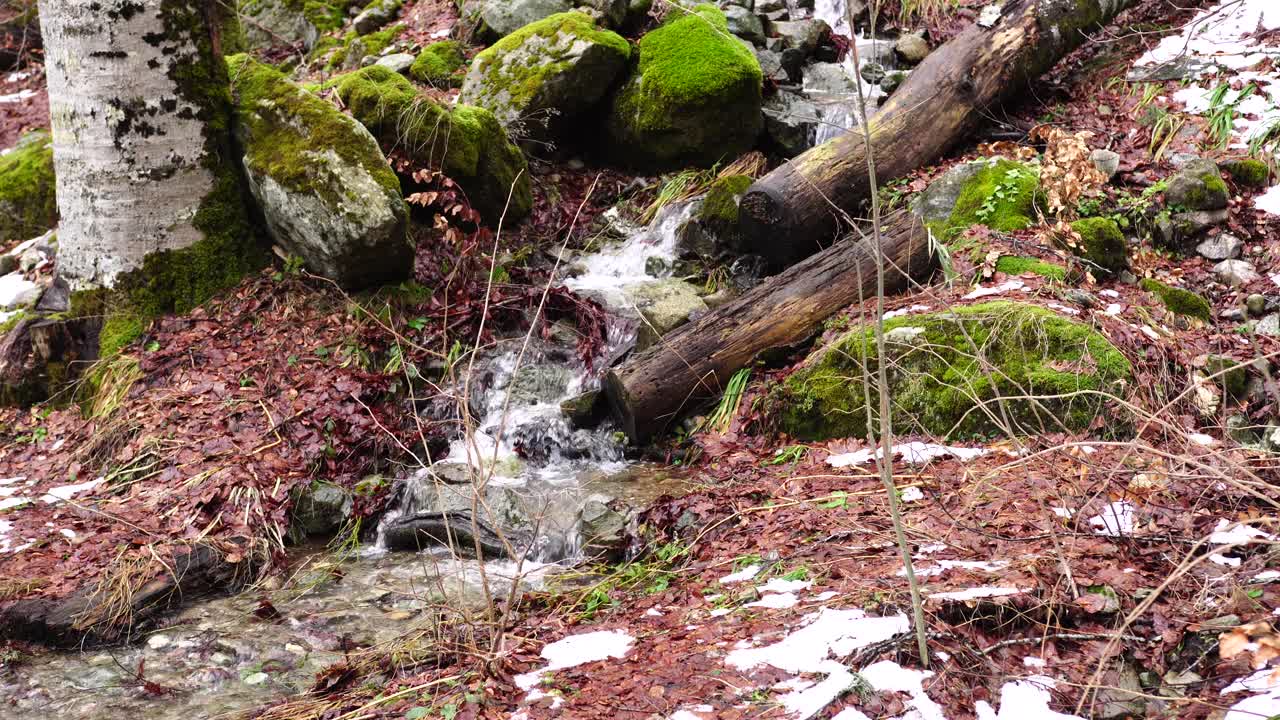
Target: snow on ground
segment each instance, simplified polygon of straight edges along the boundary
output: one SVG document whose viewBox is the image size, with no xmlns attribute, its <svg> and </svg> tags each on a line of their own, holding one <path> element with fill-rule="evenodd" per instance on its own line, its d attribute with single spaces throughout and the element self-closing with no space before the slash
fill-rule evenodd
<svg viewBox="0 0 1280 720">
<path fill-rule="evenodd" d="M 940 575 L 950 569 L 969 570 L 993 573 L 1005 568 L 1010 564 L 1005 560 L 979 561 L 938 560 L 935 567 L 913 567 L 916 577 L 932 577 Z M 905 576 L 906 572 L 904 568 L 898 571 L 897 576 Z"/>
<path fill-rule="evenodd" d="M 904 668 L 892 661 L 881 661 L 865 668 L 858 674 L 879 692 L 899 692 L 908 694 L 911 698 L 905 702 L 910 711 L 903 717 L 919 718 L 919 720 L 946 720 L 941 707 L 926 695 L 923 686 L 923 681 L 932 676 L 933 672 Z"/>
<path fill-rule="evenodd" d="M 1256 693 L 1233 704 L 1223 720 L 1257 720 L 1261 718 L 1270 718 L 1280 714 L 1280 668 L 1264 668 L 1245 678 L 1236 680 L 1221 691 L 1221 696 L 1237 692 L 1250 692 Z"/>
<path fill-rule="evenodd" d="M 1006 683 L 1001 688 L 1000 710 L 997 714 L 986 701 L 979 701 L 974 705 L 978 720 L 1082 720 L 1077 716 L 1064 714 L 1053 711 L 1049 707 L 1051 696 L 1049 690 L 1055 686 L 1054 679 L 1044 676 L 1031 676 L 1027 678 Z"/>
<path fill-rule="evenodd" d="M 718 580 L 722 584 L 729 584 L 748 581 L 757 576 L 763 567 L 757 564 L 753 564 L 728 575 L 722 577 Z"/>
<path fill-rule="evenodd" d="M 596 631 L 570 636 L 544 646 L 541 652 L 541 657 L 549 662 L 546 667 L 515 677 L 517 686 L 526 691 L 533 689 L 547 673 L 609 658 L 620 658 L 625 656 L 634 641 L 633 637 L 623 631 Z"/>
<path fill-rule="evenodd" d="M 953 457 L 965 461 L 988 454 L 990 450 L 983 448 L 972 448 L 956 447 L 916 441 L 893 444 L 893 454 L 913 465 L 922 465 L 941 457 Z M 881 456 L 880 448 L 874 448 L 833 455 L 827 457 L 827 463 L 833 467 L 839 468 L 864 464 Z"/>
<path fill-rule="evenodd" d="M 1113 502 L 1106 506 L 1100 514 L 1089 519 L 1089 524 L 1095 528 L 1095 534 L 1115 537 L 1132 535 L 1135 525 L 1136 506 L 1131 502 L 1123 500 Z"/>
</svg>

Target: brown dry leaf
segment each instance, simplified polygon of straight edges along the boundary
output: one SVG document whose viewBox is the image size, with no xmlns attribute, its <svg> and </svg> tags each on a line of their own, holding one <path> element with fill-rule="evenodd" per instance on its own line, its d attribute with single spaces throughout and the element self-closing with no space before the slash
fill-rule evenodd
<svg viewBox="0 0 1280 720">
<path fill-rule="evenodd" d="M 1092 132 L 1084 131 L 1070 133 L 1052 125 L 1041 125 L 1031 129 L 1030 138 L 1045 141 L 1046 147 L 1041 166 L 1041 182 L 1047 197 L 1050 212 L 1057 213 L 1073 209 L 1081 198 L 1097 194 L 1107 181 L 1106 176 L 1094 166 L 1090 158 L 1091 150 L 1087 142 L 1092 136 Z"/>
<path fill-rule="evenodd" d="M 1028 162 L 1035 159 L 1038 155 L 1034 148 L 1009 141 L 998 141 L 980 144 L 977 149 L 978 154 L 984 157 L 1002 156 L 1022 162 Z"/>
<path fill-rule="evenodd" d="M 1266 621 L 1257 621 L 1232 629 L 1231 632 L 1219 634 L 1219 654 L 1224 659 L 1230 659 L 1244 652 L 1250 652 L 1252 656 L 1252 666 L 1255 670 L 1264 668 L 1271 660 L 1280 656 L 1280 636 Z"/>
</svg>

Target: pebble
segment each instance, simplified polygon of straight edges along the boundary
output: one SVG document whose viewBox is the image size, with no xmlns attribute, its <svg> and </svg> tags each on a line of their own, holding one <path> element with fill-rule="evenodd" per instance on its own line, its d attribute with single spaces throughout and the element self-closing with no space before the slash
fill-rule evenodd
<svg viewBox="0 0 1280 720">
<path fill-rule="evenodd" d="M 1249 295 L 1246 299 L 1246 306 L 1249 314 L 1256 316 L 1260 316 L 1264 314 L 1266 309 L 1266 297 L 1260 294 L 1255 293 Z"/>
<path fill-rule="evenodd" d="M 265 683 L 268 679 L 268 675 L 263 672 L 257 672 L 246 676 L 243 680 L 244 684 L 249 685 L 259 685 Z"/>
<path fill-rule="evenodd" d="M 1244 247 L 1244 241 L 1230 233 L 1222 233 L 1216 236 L 1207 238 L 1199 243 L 1196 247 L 1197 253 L 1209 260 L 1218 261 L 1239 258 Z"/>
<path fill-rule="evenodd" d="M 1253 264 L 1246 261 L 1234 259 L 1225 259 L 1214 266 L 1214 271 L 1219 281 L 1233 287 L 1243 286 L 1256 280 L 1260 277 Z"/>
<path fill-rule="evenodd" d="M 158 634 L 150 637 L 147 642 L 148 647 L 152 649 L 162 649 L 170 644 L 170 638 L 162 634 Z"/>
</svg>

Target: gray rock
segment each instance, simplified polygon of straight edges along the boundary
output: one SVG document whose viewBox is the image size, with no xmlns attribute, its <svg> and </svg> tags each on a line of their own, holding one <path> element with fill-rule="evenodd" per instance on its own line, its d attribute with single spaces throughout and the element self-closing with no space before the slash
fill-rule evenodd
<svg viewBox="0 0 1280 720">
<path fill-rule="evenodd" d="M 776 84 L 790 82 L 788 76 L 782 65 L 781 54 L 770 50 L 758 48 L 754 51 L 761 69 L 763 77 L 766 81 L 772 81 Z"/>
<path fill-rule="evenodd" d="M 561 410 L 569 420 L 571 425 L 576 428 L 586 428 L 595 426 L 602 419 L 607 410 L 603 394 L 598 390 L 591 390 L 579 394 L 560 403 Z"/>
<path fill-rule="evenodd" d="M 1215 261 L 1239 258 L 1244 246 L 1244 241 L 1230 233 L 1223 233 L 1205 239 L 1196 246 L 1196 252 L 1204 258 Z"/>
<path fill-rule="evenodd" d="M 582 541 L 583 552 L 586 557 L 606 562 L 614 562 L 621 559 L 626 543 L 627 514 L 616 509 L 618 502 L 606 495 L 594 494 L 584 501 L 578 515 L 578 531 Z"/>
<path fill-rule="evenodd" d="M 1206 211 L 1226 209 L 1229 200 L 1227 188 L 1221 177 L 1218 166 L 1213 161 L 1197 159 L 1188 162 L 1174 175 L 1168 181 L 1168 186 L 1164 193 L 1166 203 L 1193 211 Z"/>
<path fill-rule="evenodd" d="M 907 64 L 914 65 L 922 61 L 930 52 L 929 45 L 923 36 L 923 32 L 905 34 L 899 37 L 894 46 L 895 53 Z"/>
<path fill-rule="evenodd" d="M 255 82 L 234 86 L 237 137 L 244 154 L 243 164 L 249 188 L 274 241 L 303 260 L 310 269 L 350 289 L 407 276 L 412 266 L 412 250 L 406 235 L 408 212 L 397 181 L 374 138 L 364 126 L 329 103 L 291 83 L 275 70 L 243 56 L 232 76 L 253 74 Z M 279 146 L 286 145 L 298 156 L 288 163 L 279 162 Z"/>
<path fill-rule="evenodd" d="M 755 45 L 762 45 L 765 40 L 764 27 L 759 17 L 747 8 L 737 5 L 727 5 L 724 10 L 729 31 L 733 34 L 750 42 Z"/>
<path fill-rule="evenodd" d="M 884 67 L 878 63 L 872 62 L 864 64 L 859 71 L 864 81 L 873 84 L 878 84 L 885 78 L 887 73 Z"/>
<path fill-rule="evenodd" d="M 1214 271 L 1219 281 L 1232 287 L 1240 287 L 1256 280 L 1260 277 L 1253 264 L 1246 261 L 1234 259 L 1228 259 L 1220 262 L 1214 266 Z"/>
<path fill-rule="evenodd" d="M 320 35 L 320 30 L 306 18 L 302 4 L 288 0 L 260 0 L 252 3 L 240 3 L 238 9 L 246 18 L 241 24 L 244 30 L 246 42 L 250 49 L 265 49 L 284 44 L 302 43 L 305 50 L 309 51 Z"/>
<path fill-rule="evenodd" d="M 805 19 L 790 21 L 771 21 L 768 25 L 769 34 L 781 38 L 783 48 L 789 48 L 801 50 L 807 56 L 812 55 L 824 39 L 829 37 L 831 33 L 831 28 L 825 21 L 814 19 Z"/>
<path fill-rule="evenodd" d="M 1090 158 L 1095 168 L 1105 175 L 1109 180 L 1115 176 L 1118 171 L 1120 159 L 1119 154 L 1113 151 L 1099 148 L 1092 151 Z"/>
<path fill-rule="evenodd" d="M 755 7 L 754 0 L 724 0 L 719 4 L 723 9 L 727 9 L 727 7 L 732 5 L 742 7 L 748 10 L 754 11 Z"/>
<path fill-rule="evenodd" d="M 973 179 L 984 168 L 985 160 L 956 164 L 942 176 L 932 182 L 915 202 L 915 213 L 926 222 L 940 221 L 949 218 L 966 183 Z"/>
<path fill-rule="evenodd" d="M 842 65 L 835 63 L 824 63 L 818 62 L 804 67 L 804 86 L 806 94 L 837 95 L 856 95 L 856 82 Z"/>
<path fill-rule="evenodd" d="M 781 90 L 766 101 L 763 109 L 766 133 L 780 154 L 786 157 L 793 157 L 803 152 L 813 145 L 818 117 L 817 107 L 798 94 Z"/>
<path fill-rule="evenodd" d="M 551 133 L 593 107 L 603 98 L 626 63 L 630 52 L 622 38 L 605 31 L 581 35 L 566 21 L 552 32 L 530 34 L 523 42 L 511 48 L 491 47 L 476 57 L 463 83 L 458 102 L 490 109 L 503 125 L 510 126 L 540 115 L 554 121 L 549 128 Z M 523 92 L 512 94 L 512 87 L 523 87 Z"/>
<path fill-rule="evenodd" d="M 518 404 L 543 404 L 557 402 L 563 397 L 568 386 L 572 379 L 572 372 L 566 365 L 528 365 L 520 368 L 512 378 L 507 388 L 511 401 Z"/>
<path fill-rule="evenodd" d="M 1255 293 L 1248 295 L 1245 302 L 1247 312 L 1251 315 L 1256 316 L 1260 316 L 1265 313 L 1267 304 L 1265 296 Z"/>
<path fill-rule="evenodd" d="M 591 9 L 607 27 L 620 28 L 625 25 L 631 3 L 627 0 L 577 0 L 577 5 Z"/>
<path fill-rule="evenodd" d="M 304 536 L 330 534 L 337 531 L 351 516 L 353 505 L 353 498 L 350 492 L 343 488 L 325 481 L 314 481 L 299 494 L 294 505 L 292 523 L 295 532 L 301 532 Z"/>
<path fill-rule="evenodd" d="M 353 29 L 361 36 L 375 31 L 386 25 L 395 19 L 403 3 L 403 0 L 382 0 L 378 2 L 373 2 L 366 6 L 355 18 L 352 23 Z"/>
<path fill-rule="evenodd" d="M 524 26 L 555 14 L 569 11 L 573 7 L 568 0 L 483 0 L 480 5 L 478 15 L 484 26 L 494 35 L 501 37 L 505 36 Z"/>
<path fill-rule="evenodd" d="M 902 71 L 894 71 L 886 74 L 879 83 L 880 88 L 884 92 L 886 96 L 890 95 L 898 89 L 907 77 L 907 73 Z"/>
<path fill-rule="evenodd" d="M 1095 697 L 1094 717 L 1104 720 L 1110 720 L 1127 717 L 1146 717 L 1146 700 L 1144 691 L 1137 673 L 1132 664 L 1124 661 L 1118 670 L 1110 670 L 1104 676 L 1102 685 Z"/>
<path fill-rule="evenodd" d="M 803 81 L 805 64 L 808 60 L 803 50 L 792 48 L 785 48 L 780 50 L 780 61 L 788 82 L 792 84 L 799 84 Z"/>
<path fill-rule="evenodd" d="M 662 336 L 689 321 L 691 314 L 707 311 L 707 306 L 700 296 L 696 287 L 679 279 L 665 279 L 631 285 L 622 289 L 641 315 L 641 323 L 636 342 L 636 350 L 641 351 L 657 343 Z"/>
<path fill-rule="evenodd" d="M 377 60 L 375 64 L 382 67 L 385 67 L 397 73 L 406 73 L 416 58 L 414 55 L 406 53 L 395 53 L 381 57 Z"/>
<path fill-rule="evenodd" d="M 1273 337 L 1280 336 L 1280 314 L 1272 314 L 1264 317 L 1255 325 L 1254 330 L 1257 334 Z"/>
<path fill-rule="evenodd" d="M 787 7 L 785 0 L 756 0 L 754 8 L 754 11 L 762 14 L 781 11 L 785 11 Z"/>
</svg>

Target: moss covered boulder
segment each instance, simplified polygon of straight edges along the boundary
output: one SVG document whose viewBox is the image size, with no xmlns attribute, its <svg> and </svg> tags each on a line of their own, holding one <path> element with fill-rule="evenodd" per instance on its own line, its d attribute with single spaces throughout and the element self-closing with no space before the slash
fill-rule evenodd
<svg viewBox="0 0 1280 720">
<path fill-rule="evenodd" d="M 1209 160 L 1197 159 L 1188 163 L 1178 172 L 1169 178 L 1167 187 L 1164 193 L 1166 204 L 1177 210 L 1192 211 L 1214 211 L 1226 208 L 1229 200 L 1229 190 L 1222 178 L 1217 164 Z"/>
<path fill-rule="evenodd" d="M 610 31 L 598 29 L 590 16 L 578 11 L 554 15 L 526 26 L 508 35 L 476 56 L 462 86 L 460 102 L 489 109 L 506 127 L 519 127 L 527 134 L 539 135 L 542 130 L 564 129 L 584 113 L 596 106 L 611 88 L 630 56 L 631 46 L 620 36 Z"/>
<path fill-rule="evenodd" d="M 1038 207 L 1043 200 L 1039 182 L 1039 170 L 1037 166 L 1001 158 L 994 158 L 957 165 L 931 184 L 916 202 L 915 210 L 938 239 L 950 240 L 974 225 L 984 225 L 992 229 L 1007 232 L 1024 229 L 1034 224 Z"/>
<path fill-rule="evenodd" d="M 51 138 L 47 132 L 33 132 L 23 136 L 14 148 L 0 156 L 0 241 L 24 240 L 39 235 L 57 224 L 58 216 L 55 193 L 55 179 Z"/>
<path fill-rule="evenodd" d="M 1006 419 L 1017 433 L 1086 429 L 1107 406 L 1103 393 L 1123 396 L 1132 365 L 1104 336 L 1088 326 L 1033 305 L 1013 302 L 990 302 L 929 314 L 894 318 L 886 322 L 886 347 L 891 363 L 888 368 L 895 431 L 902 433 L 925 432 L 950 439 L 1003 433 Z M 878 363 L 873 327 L 859 327 L 810 356 L 772 395 L 773 408 L 782 428 L 796 439 L 813 441 L 843 437 L 865 437 L 868 428 L 864 392 L 869 390 L 873 409 L 879 407 L 876 388 L 864 388 L 863 377 L 874 377 Z"/>
<path fill-rule="evenodd" d="M 363 5 L 362 0 L 239 0 L 238 13 L 245 19 L 241 24 L 244 30 L 244 36 L 250 49 L 263 49 L 285 44 L 302 42 L 305 48 L 310 49 L 322 34 L 341 28 L 348 17 L 351 8 Z"/>
<path fill-rule="evenodd" d="M 429 45 L 416 57 L 409 69 L 409 75 L 416 81 L 439 88 L 460 87 L 467 63 L 462 44 L 453 40 L 446 40 Z"/>
<path fill-rule="evenodd" d="M 1207 299 L 1195 292 L 1171 286 L 1151 278 L 1144 278 L 1140 284 L 1141 288 L 1153 294 L 1167 309 L 1176 314 L 1197 319 L 1207 323 L 1212 321 L 1212 307 Z"/>
<path fill-rule="evenodd" d="M 1117 223 L 1113 219 L 1101 217 L 1079 219 L 1071 224 L 1072 229 L 1082 240 L 1071 250 L 1088 265 L 1091 272 L 1101 276 L 1113 276 L 1128 268 L 1129 264 L 1127 242 Z"/>
<path fill-rule="evenodd" d="M 733 158 L 752 148 L 763 130 L 761 85 L 762 73 L 755 55 L 728 32 L 726 17 L 716 6 L 699 4 L 693 13 L 672 13 L 669 20 L 640 39 L 637 69 L 613 97 L 607 124 L 607 152 L 623 164 L 648 169 L 669 169 L 690 165 L 708 166 Z"/>
<path fill-rule="evenodd" d="M 754 180 L 748 175 L 727 175 L 716 180 L 712 184 L 696 209 L 676 230 L 679 251 L 682 256 L 715 259 L 729 253 L 737 252 L 742 246 L 738 214 L 739 200 Z"/>
<path fill-rule="evenodd" d="M 419 93 L 408 79 L 386 68 L 370 66 L 344 76 L 337 83 L 338 94 L 352 114 L 387 145 L 401 148 L 423 166 L 436 167 L 460 185 L 475 208 L 492 224 L 505 214 L 507 222 L 517 221 L 528 214 L 532 206 L 532 190 L 525 157 L 490 110 L 463 104 L 449 108 Z"/>
<path fill-rule="evenodd" d="M 1271 174 L 1270 168 L 1264 162 L 1251 158 L 1242 158 L 1221 163 L 1221 169 L 1229 174 L 1238 185 L 1248 188 L 1263 188 L 1268 185 Z"/>
<path fill-rule="evenodd" d="M 408 211 L 397 179 L 374 139 L 364 127 L 329 104 L 287 80 L 281 73 L 242 54 L 228 59 L 237 119 L 237 137 L 245 151 L 243 164 L 250 189 L 264 217 L 273 239 L 289 252 L 301 257 L 312 271 L 333 279 L 345 287 L 360 287 L 407 277 L 412 267 L 412 250 L 406 236 Z"/>
</svg>

